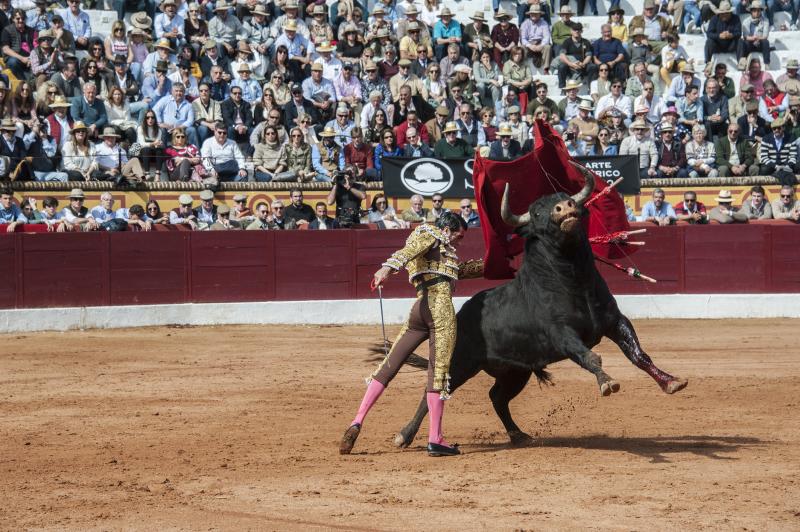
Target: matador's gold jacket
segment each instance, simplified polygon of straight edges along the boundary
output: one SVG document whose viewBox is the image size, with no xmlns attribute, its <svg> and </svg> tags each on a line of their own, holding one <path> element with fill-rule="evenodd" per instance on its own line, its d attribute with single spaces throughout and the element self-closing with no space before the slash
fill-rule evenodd
<svg viewBox="0 0 800 532">
<path fill-rule="evenodd" d="M 409 281 L 413 284 L 416 279 L 426 274 L 441 275 L 454 280 L 461 279 L 480 278 L 483 274 L 483 260 L 459 261 L 454 249 L 449 243 L 449 238 L 437 227 L 427 224 L 420 224 L 409 236 L 404 247 L 396 252 L 381 265 L 400 271 L 404 266 L 409 274 Z"/>
</svg>

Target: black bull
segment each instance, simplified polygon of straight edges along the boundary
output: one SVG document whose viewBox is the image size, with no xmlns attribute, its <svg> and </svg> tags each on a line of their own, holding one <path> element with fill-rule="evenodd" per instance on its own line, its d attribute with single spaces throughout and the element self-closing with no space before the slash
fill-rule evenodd
<svg viewBox="0 0 800 532">
<path fill-rule="evenodd" d="M 619 391 L 620 385 L 603 371 L 601 357 L 591 350 L 604 337 L 611 339 L 634 365 L 649 374 L 666 393 L 674 393 L 684 388 L 688 382 L 661 371 L 642 349 L 631 322 L 621 313 L 603 278 L 596 269 L 591 247 L 580 222 L 586 211 L 583 207 L 593 188 L 595 180 L 583 167 L 573 163 L 586 176 L 586 185 L 579 193 L 571 197 L 563 193 L 542 197 L 530 205 L 528 213 L 518 216 L 510 213 L 507 184 L 501 208 L 504 220 L 526 239 L 523 263 L 514 280 L 498 287 L 480 292 L 467 301 L 457 314 L 457 339 L 450 367 L 452 392 L 482 370 L 496 379 L 489 393 L 490 399 L 512 442 L 520 445 L 531 438 L 514 423 L 508 405 L 524 388 L 534 373 L 540 381 L 550 381 L 545 366 L 568 358 L 596 376 L 602 396 Z M 394 442 L 402 448 L 410 444 L 427 412 L 427 404 L 424 396 L 416 414 L 397 436 Z"/>
</svg>

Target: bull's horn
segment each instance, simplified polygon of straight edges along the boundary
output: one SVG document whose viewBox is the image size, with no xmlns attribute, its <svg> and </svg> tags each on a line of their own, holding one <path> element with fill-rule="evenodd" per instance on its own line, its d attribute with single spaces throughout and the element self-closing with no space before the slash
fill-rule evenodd
<svg viewBox="0 0 800 532">
<path fill-rule="evenodd" d="M 510 226 L 517 227 L 528 224 L 530 221 L 530 213 L 526 213 L 522 215 L 518 216 L 512 213 L 509 204 L 508 196 L 510 188 L 510 184 L 506 183 L 501 202 L 501 216 L 504 222 Z"/>
<path fill-rule="evenodd" d="M 585 184 L 581 191 L 571 197 L 577 204 L 582 205 L 589 197 L 594 189 L 595 183 L 595 178 L 588 169 L 574 161 L 570 160 L 569 163 L 575 168 L 579 170 L 585 179 Z"/>
</svg>

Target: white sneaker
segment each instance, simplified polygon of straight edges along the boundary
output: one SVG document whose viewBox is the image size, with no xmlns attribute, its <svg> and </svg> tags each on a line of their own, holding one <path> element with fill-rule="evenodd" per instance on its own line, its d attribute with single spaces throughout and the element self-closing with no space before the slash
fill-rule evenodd
<svg viewBox="0 0 800 532">
<path fill-rule="evenodd" d="M 798 26 L 795 22 L 794 24 L 791 24 L 790 29 L 792 31 L 796 31 L 798 30 Z"/>
<path fill-rule="evenodd" d="M 685 31 L 687 34 L 691 34 L 695 28 L 695 24 L 694 20 L 690 20 L 688 24 L 687 23 Z"/>
</svg>

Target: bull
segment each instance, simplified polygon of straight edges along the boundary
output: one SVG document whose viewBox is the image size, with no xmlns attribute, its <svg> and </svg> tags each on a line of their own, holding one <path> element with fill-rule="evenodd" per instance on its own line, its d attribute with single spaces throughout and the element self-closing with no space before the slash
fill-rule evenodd
<svg viewBox="0 0 800 532">
<path fill-rule="evenodd" d="M 468 300 L 457 314 L 457 339 L 450 367 L 450 390 L 454 391 L 482 370 L 496 379 L 489 392 L 490 400 L 512 443 L 520 446 L 532 440 L 514 421 L 508 405 L 524 388 L 533 374 L 541 382 L 552 382 L 546 368 L 549 364 L 569 359 L 595 376 L 602 396 L 606 396 L 619 391 L 621 385 L 603 370 L 601 357 L 591 350 L 604 336 L 613 341 L 633 364 L 650 375 L 667 395 L 687 387 L 688 382 L 660 370 L 642 348 L 632 324 L 620 311 L 605 281 L 596 268 L 593 253 L 581 220 L 589 214 L 584 204 L 594 189 L 595 179 L 584 167 L 571 162 L 585 177 L 585 187 L 572 197 L 562 192 L 542 197 L 530 205 L 527 213 L 518 216 L 512 213 L 508 202 L 509 184 L 505 188 L 501 205 L 502 219 L 525 239 L 524 258 L 516 277 L 506 284 L 480 292 Z M 428 410 L 424 396 L 416 414 L 395 438 L 395 444 L 401 447 L 409 446 Z"/>
</svg>

